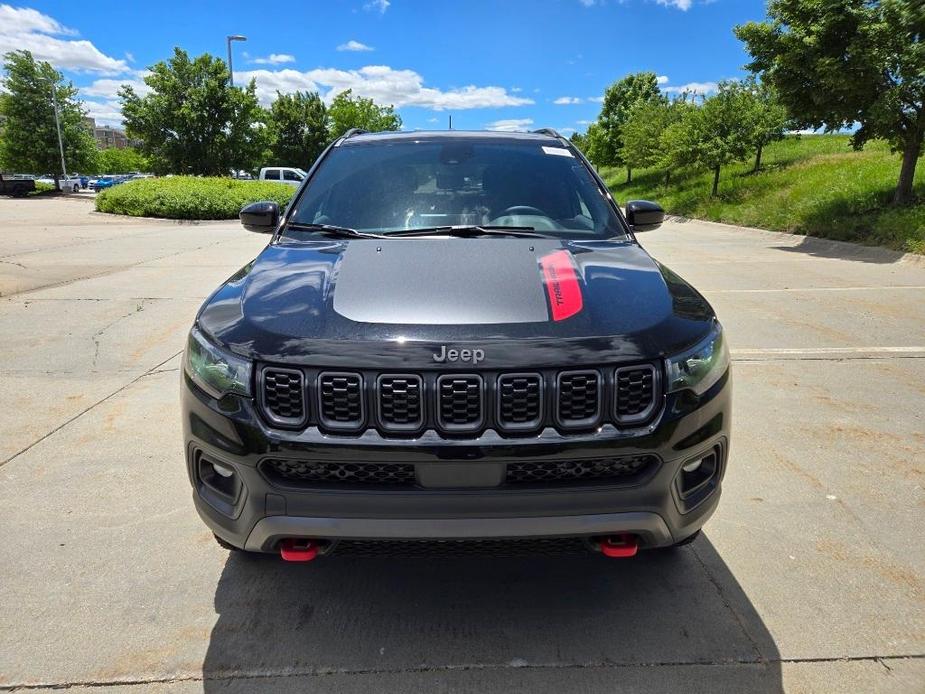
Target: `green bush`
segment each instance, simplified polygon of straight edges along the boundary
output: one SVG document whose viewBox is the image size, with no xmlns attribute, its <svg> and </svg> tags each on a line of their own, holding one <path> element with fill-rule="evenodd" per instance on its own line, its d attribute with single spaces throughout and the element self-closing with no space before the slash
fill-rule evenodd
<svg viewBox="0 0 925 694">
<path fill-rule="evenodd" d="M 295 191 L 294 187 L 280 183 L 238 180 L 227 178 L 207 178 L 176 176 L 174 177 L 142 179 L 127 182 L 101 192 L 96 199 L 96 209 L 101 212 L 134 216 L 180 219 L 199 219 L 203 220 L 236 219 L 243 205 L 260 200 L 272 200 L 281 205 L 287 204 Z"/>
</svg>

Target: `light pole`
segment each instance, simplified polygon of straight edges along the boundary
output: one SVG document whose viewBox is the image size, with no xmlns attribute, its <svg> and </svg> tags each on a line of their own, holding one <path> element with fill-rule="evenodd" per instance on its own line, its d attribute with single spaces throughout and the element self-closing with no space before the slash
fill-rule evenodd
<svg viewBox="0 0 925 694">
<path fill-rule="evenodd" d="M 57 102 L 56 97 L 56 83 L 52 80 L 51 90 L 57 135 L 61 162 L 62 173 L 63 177 L 67 176 L 62 136 Z"/>
<path fill-rule="evenodd" d="M 242 35 L 227 35 L 227 47 L 228 63 L 230 82 L 230 86 L 234 87 L 232 60 L 232 49 L 231 45 L 233 41 L 247 41 L 246 37 Z"/>
</svg>

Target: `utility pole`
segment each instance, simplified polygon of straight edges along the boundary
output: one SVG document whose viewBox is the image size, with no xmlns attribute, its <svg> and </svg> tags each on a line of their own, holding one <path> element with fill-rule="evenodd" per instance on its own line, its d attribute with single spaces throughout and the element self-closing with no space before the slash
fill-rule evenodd
<svg viewBox="0 0 925 694">
<path fill-rule="evenodd" d="M 56 85 L 54 81 L 52 84 L 51 93 L 52 97 L 55 120 L 61 163 L 62 176 L 66 177 L 67 175 L 63 144 L 58 107 L 56 97 Z"/>
<path fill-rule="evenodd" d="M 247 41 L 246 37 L 242 35 L 228 35 L 226 38 L 229 75 L 230 87 L 234 86 L 233 76 L 232 55 L 232 47 L 231 45 L 233 41 Z"/>
<path fill-rule="evenodd" d="M 448 129 L 451 130 L 453 129 L 452 122 L 452 116 L 453 115 L 449 114 L 449 124 Z"/>
</svg>

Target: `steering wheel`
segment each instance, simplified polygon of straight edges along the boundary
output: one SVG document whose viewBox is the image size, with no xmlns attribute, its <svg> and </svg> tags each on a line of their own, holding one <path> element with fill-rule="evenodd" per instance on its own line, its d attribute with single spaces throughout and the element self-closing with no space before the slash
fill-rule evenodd
<svg viewBox="0 0 925 694">
<path fill-rule="evenodd" d="M 526 205 L 514 205 L 516 206 L 511 206 L 503 210 L 497 217 L 501 217 L 519 215 L 530 215 L 548 217 L 550 216 L 543 211 L 535 207 Z"/>
</svg>

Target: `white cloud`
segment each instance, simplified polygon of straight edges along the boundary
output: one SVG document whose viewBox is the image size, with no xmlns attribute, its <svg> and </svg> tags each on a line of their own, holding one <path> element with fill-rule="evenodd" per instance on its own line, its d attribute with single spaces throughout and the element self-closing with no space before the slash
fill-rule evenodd
<svg viewBox="0 0 925 694">
<path fill-rule="evenodd" d="M 657 83 L 658 85 L 662 85 L 666 84 L 670 81 L 669 80 L 668 76 L 662 75 L 661 76 L 657 76 Z"/>
<path fill-rule="evenodd" d="M 596 4 L 596 0 L 579 0 L 580 4 L 584 6 L 585 7 L 591 7 L 595 5 Z"/>
<path fill-rule="evenodd" d="M 144 96 L 152 91 L 142 79 L 150 72 L 146 71 L 138 71 L 132 79 L 104 78 L 93 81 L 91 85 L 78 88 L 81 96 L 96 97 L 114 101 L 117 97 L 119 89 L 124 85 L 128 85 L 132 87 L 139 96 Z"/>
<path fill-rule="evenodd" d="M 683 11 L 687 11 L 692 5 L 694 0 L 656 0 L 657 4 L 668 7 L 673 7 L 679 9 Z"/>
<path fill-rule="evenodd" d="M 264 69 L 249 71 L 235 72 L 235 83 L 246 85 L 252 78 L 256 80 L 258 96 L 263 104 L 269 104 L 275 97 L 276 92 L 289 93 L 299 90 L 318 91 L 328 103 L 340 92 L 351 89 L 355 95 L 371 98 L 378 103 L 398 107 L 414 106 L 440 110 L 448 109 L 459 110 L 478 108 L 492 108 L 533 104 L 532 99 L 515 96 L 502 87 L 472 85 L 446 90 L 424 86 L 422 75 L 412 70 L 398 70 L 382 65 L 371 65 L 354 70 L 344 70 L 332 68 L 320 68 L 304 72 L 292 69 L 273 71 Z"/>
<path fill-rule="evenodd" d="M 520 87 L 514 86 L 516 87 L 511 87 L 510 91 L 513 93 L 519 93 L 523 91 L 524 90 Z"/>
<path fill-rule="evenodd" d="M 666 93 L 675 93 L 680 94 L 686 92 L 699 95 L 704 95 L 716 91 L 718 87 L 717 82 L 692 82 L 682 85 L 664 87 L 663 91 Z"/>
<path fill-rule="evenodd" d="M 273 65 L 297 62 L 295 56 L 288 54 L 272 54 L 266 57 L 257 57 L 250 61 L 255 64 L 269 64 Z"/>
<path fill-rule="evenodd" d="M 499 120 L 486 124 L 486 129 L 494 131 L 507 132 L 521 132 L 525 131 L 534 123 L 533 119 L 527 118 L 521 119 L 505 119 Z"/>
<path fill-rule="evenodd" d="M 372 0 L 364 5 L 364 9 L 370 11 L 377 11 L 381 14 L 384 14 L 390 5 L 390 0 Z"/>
<path fill-rule="evenodd" d="M 553 103 L 557 105 L 569 105 L 580 104 L 584 101 L 579 97 L 563 96 L 555 99 Z"/>
<path fill-rule="evenodd" d="M 30 8 L 16 8 L 6 4 L 0 4 L 0 54 L 16 50 L 29 50 L 36 59 L 49 62 L 59 69 L 95 72 L 105 74 L 117 74 L 128 71 L 127 61 L 102 54 L 90 41 L 64 39 L 59 37 L 76 35 L 76 31 L 63 26 L 53 18 Z"/>
<path fill-rule="evenodd" d="M 354 40 L 349 40 L 348 42 L 338 45 L 336 49 L 338 51 L 347 51 L 356 52 L 373 51 L 375 48 Z"/>
<path fill-rule="evenodd" d="M 117 127 L 121 127 L 123 123 L 123 116 L 121 112 L 121 105 L 119 101 L 113 100 L 101 101 L 85 99 L 83 104 L 88 116 L 93 117 L 97 125 L 108 125 Z"/>
<path fill-rule="evenodd" d="M 576 122 L 579 125 L 589 125 L 594 121 L 586 120 L 580 120 Z"/>
<path fill-rule="evenodd" d="M 577 131 L 576 130 L 576 129 L 572 127 L 561 127 L 556 130 L 561 134 L 565 135 L 569 135 Z"/>
<path fill-rule="evenodd" d="M 605 97 L 601 96 L 591 96 L 593 97 L 588 97 L 588 101 L 590 102 L 599 103 L 603 103 Z"/>
</svg>

